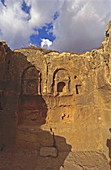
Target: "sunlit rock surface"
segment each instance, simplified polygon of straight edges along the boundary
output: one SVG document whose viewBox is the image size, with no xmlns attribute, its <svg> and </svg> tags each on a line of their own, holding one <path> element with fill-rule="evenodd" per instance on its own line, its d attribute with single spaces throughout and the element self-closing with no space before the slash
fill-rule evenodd
<svg viewBox="0 0 111 170">
<path fill-rule="evenodd" d="M 101 47 L 90 52 L 78 54 L 73 52 L 68 52 L 60 53 L 56 51 L 52 51 L 34 47 L 19 49 L 11 51 L 4 41 L 0 41 L 0 152 L 1 150 L 0 168 L 7 168 L 13 170 L 12 166 L 16 167 L 15 169 L 26 169 L 30 168 L 38 170 L 84 170 L 110 170 L 111 148 L 111 70 L 111 20 L 106 27 L 106 33 L 105 38 L 102 43 Z M 16 149 L 20 152 L 25 149 L 28 156 L 29 151 L 35 151 L 36 159 L 34 158 L 32 167 L 28 166 L 28 160 L 26 165 L 21 163 L 25 156 L 15 151 Z M 16 155 L 15 158 L 17 157 L 16 153 L 18 153 L 18 158 L 21 157 L 21 160 L 15 161 L 15 164 L 9 166 L 4 164 L 9 160 L 4 158 L 11 152 Z M 14 151 L 6 153 L 9 148 Z M 9 158 L 10 162 L 12 161 L 13 156 Z M 42 149 L 42 157 L 40 155 Z M 56 153 L 56 157 L 52 155 Z M 18 168 L 18 164 L 20 164 L 19 168 Z"/>
</svg>

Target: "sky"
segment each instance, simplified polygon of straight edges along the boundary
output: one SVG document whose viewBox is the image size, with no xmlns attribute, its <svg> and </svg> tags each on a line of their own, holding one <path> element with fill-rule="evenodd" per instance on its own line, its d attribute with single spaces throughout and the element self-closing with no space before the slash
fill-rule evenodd
<svg viewBox="0 0 111 170">
<path fill-rule="evenodd" d="M 0 40 L 4 40 L 9 46 L 12 50 L 15 49 L 25 47 L 30 45 L 39 46 L 50 49 L 55 50 L 62 52 L 65 51 L 69 51 L 82 52 L 89 51 L 100 46 L 104 38 L 105 34 L 105 28 L 107 24 L 111 18 L 111 0 L 0 0 Z"/>
</svg>

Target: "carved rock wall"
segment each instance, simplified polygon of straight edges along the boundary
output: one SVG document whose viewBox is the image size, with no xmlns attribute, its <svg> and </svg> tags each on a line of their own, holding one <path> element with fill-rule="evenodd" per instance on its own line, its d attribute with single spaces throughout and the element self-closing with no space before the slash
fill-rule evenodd
<svg viewBox="0 0 111 170">
<path fill-rule="evenodd" d="M 4 144 L 7 146 L 15 146 L 21 148 L 36 149 L 39 151 L 45 147 L 50 149 L 56 147 L 58 154 L 55 159 L 60 159 L 62 163 L 57 165 L 61 169 L 89 169 L 87 170 L 94 169 L 101 170 L 105 168 L 105 170 L 109 169 L 108 161 L 111 159 L 111 141 L 110 137 L 111 119 L 111 73 L 110 69 L 111 61 L 111 20 L 106 28 L 106 35 L 101 47 L 90 52 L 78 54 L 71 52 L 67 52 L 61 53 L 53 51 L 48 51 L 44 49 L 40 49 L 33 47 L 15 50 L 13 53 L 4 42 L 0 42 L 0 122 L 0 145 Z M 49 155 L 49 152 L 44 154 Z"/>
</svg>

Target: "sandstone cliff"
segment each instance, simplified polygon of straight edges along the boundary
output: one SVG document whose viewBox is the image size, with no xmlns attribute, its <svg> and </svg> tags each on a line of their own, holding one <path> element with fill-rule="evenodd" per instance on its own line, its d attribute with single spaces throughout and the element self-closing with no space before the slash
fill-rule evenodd
<svg viewBox="0 0 111 170">
<path fill-rule="evenodd" d="M 88 52 L 79 54 L 71 52 L 60 53 L 55 51 L 49 51 L 42 49 L 33 47 L 19 49 L 12 52 L 4 42 L 0 41 L 0 145 L 6 148 L 12 147 L 19 148 L 36 149 L 42 158 L 52 162 L 48 166 L 45 164 L 46 169 L 54 169 L 81 170 L 85 169 L 90 170 L 106 170 L 110 169 L 109 164 L 111 157 L 111 135 L 110 131 L 111 125 L 111 60 L 111 20 L 106 27 L 106 35 L 101 47 Z M 45 168 L 40 165 L 39 169 Z"/>
</svg>

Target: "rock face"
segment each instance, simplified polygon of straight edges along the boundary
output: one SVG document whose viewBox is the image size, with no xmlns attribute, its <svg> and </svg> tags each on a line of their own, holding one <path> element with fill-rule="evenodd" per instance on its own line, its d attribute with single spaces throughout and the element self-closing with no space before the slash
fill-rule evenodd
<svg viewBox="0 0 111 170">
<path fill-rule="evenodd" d="M 54 147 L 42 147 L 40 150 L 40 156 L 46 157 L 49 156 L 53 157 L 57 157 L 57 149 Z"/>
<path fill-rule="evenodd" d="M 83 53 L 79 54 L 71 52 L 60 53 L 55 51 L 50 51 L 34 47 L 19 49 L 12 52 L 4 42 L 0 42 L 0 146 L 11 147 L 34 149 L 38 150 L 38 152 L 42 150 L 46 157 L 50 155 L 51 160 L 55 152 L 48 148 L 57 148 L 58 154 L 55 160 L 60 160 L 56 165 L 52 164 L 52 169 L 83 170 L 83 169 L 92 170 L 110 170 L 109 160 L 111 159 L 111 135 L 110 131 L 111 125 L 111 20 L 106 27 L 106 35 L 101 47 L 90 52 Z M 43 148 L 46 148 L 45 152 Z"/>
</svg>

